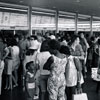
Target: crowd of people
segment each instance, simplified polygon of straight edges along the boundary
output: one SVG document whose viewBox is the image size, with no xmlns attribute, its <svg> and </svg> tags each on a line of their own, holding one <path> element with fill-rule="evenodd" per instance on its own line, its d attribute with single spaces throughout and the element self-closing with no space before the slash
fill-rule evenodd
<svg viewBox="0 0 100 100">
<path fill-rule="evenodd" d="M 11 90 L 19 85 L 18 81 L 21 81 L 22 85 L 25 89 L 27 100 L 33 100 L 37 98 L 39 98 L 39 100 L 46 100 L 48 94 L 49 100 L 72 100 L 72 96 L 76 91 L 80 93 L 82 90 L 85 79 L 89 70 L 90 72 L 92 67 L 96 67 L 100 69 L 100 61 L 99 63 L 100 53 L 100 37 L 94 37 L 96 36 L 89 37 L 83 33 L 81 31 L 80 33 L 76 35 L 76 34 L 71 35 L 69 34 L 61 35 L 61 36 L 57 34 L 53 35 L 48 33 L 44 36 L 40 35 L 33 35 L 26 37 L 22 35 L 18 36 L 19 35 L 14 35 L 13 37 L 9 37 L 5 39 L 4 37 L 0 36 L 0 95 L 1 93 L 3 76 L 4 74 L 5 78 L 5 85 L 4 89 L 9 90 Z M 99 70 L 98 69 L 98 74 L 100 74 L 100 70 Z"/>
</svg>

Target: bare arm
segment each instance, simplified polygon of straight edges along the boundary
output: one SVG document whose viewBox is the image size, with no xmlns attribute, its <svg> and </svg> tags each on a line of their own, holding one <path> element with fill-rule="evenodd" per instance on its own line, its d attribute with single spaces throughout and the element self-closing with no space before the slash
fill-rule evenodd
<svg viewBox="0 0 100 100">
<path fill-rule="evenodd" d="M 9 49 L 7 47 L 5 50 L 5 53 L 2 59 L 3 60 L 7 57 L 9 53 Z"/>
</svg>

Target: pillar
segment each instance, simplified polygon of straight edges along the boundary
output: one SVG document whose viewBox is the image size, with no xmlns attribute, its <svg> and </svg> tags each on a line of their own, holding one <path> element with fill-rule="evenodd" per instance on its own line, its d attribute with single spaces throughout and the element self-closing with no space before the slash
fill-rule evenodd
<svg viewBox="0 0 100 100">
<path fill-rule="evenodd" d="M 90 36 L 89 36 L 90 38 L 93 34 L 92 26 L 93 22 L 92 24 L 93 18 L 93 16 L 91 16 L 90 21 Z"/>
<path fill-rule="evenodd" d="M 31 21 L 32 17 L 31 19 L 32 9 L 32 8 L 33 7 L 29 6 L 28 11 L 28 30 L 29 30 L 28 34 L 29 32 L 28 36 L 32 35 L 32 30 Z"/>
<path fill-rule="evenodd" d="M 59 14 L 58 10 L 56 10 L 55 19 L 56 29 L 56 33 L 58 33 L 59 32 L 58 27 L 58 20 Z"/>
<path fill-rule="evenodd" d="M 75 20 L 75 34 L 78 34 L 78 13 L 76 13 Z"/>
<path fill-rule="evenodd" d="M 14 29 L 14 34 L 15 36 L 16 32 Z"/>
</svg>

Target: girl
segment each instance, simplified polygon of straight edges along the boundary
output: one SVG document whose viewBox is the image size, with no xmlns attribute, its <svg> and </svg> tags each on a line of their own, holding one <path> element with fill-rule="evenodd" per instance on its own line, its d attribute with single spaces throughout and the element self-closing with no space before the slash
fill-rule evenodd
<svg viewBox="0 0 100 100">
<path fill-rule="evenodd" d="M 19 55 L 20 51 L 19 48 L 15 42 L 15 40 L 12 47 L 13 52 L 13 56 L 12 60 L 13 58 L 13 63 L 12 70 L 14 75 L 12 75 L 12 77 L 14 81 L 15 85 L 12 86 L 14 87 L 18 86 L 18 69 L 20 64 L 20 60 Z"/>
<path fill-rule="evenodd" d="M 60 52 L 64 54 L 66 54 L 67 60 L 66 68 L 65 71 L 66 85 L 67 88 L 66 89 L 67 98 L 68 100 L 72 100 L 72 96 L 75 92 L 76 88 L 78 93 L 79 92 L 80 94 L 81 90 L 81 85 L 83 82 L 82 72 L 80 71 L 82 70 L 81 66 L 82 68 L 81 63 L 78 62 L 80 62 L 78 58 L 75 58 L 75 57 L 71 55 L 69 47 L 65 46 L 61 46 Z M 77 59 L 78 63 L 76 61 Z"/>
<path fill-rule="evenodd" d="M 12 89 L 12 71 L 13 61 L 12 57 L 13 59 L 13 55 L 12 51 L 13 53 L 12 47 L 12 43 L 10 39 L 6 46 L 8 47 L 5 47 L 4 53 L 5 51 L 3 58 L 2 58 L 5 62 L 5 67 L 4 71 L 5 69 L 6 79 L 6 84 L 5 89 L 9 89 L 7 90 Z"/>
<path fill-rule="evenodd" d="M 85 58 L 84 60 L 85 54 L 80 43 L 80 40 L 78 36 L 77 35 L 73 35 L 71 38 L 71 41 L 69 42 L 69 46 L 72 57 L 73 56 L 79 59 L 82 65 L 82 73 L 84 77 L 85 79 L 86 77 L 86 69 L 84 65 L 84 62 Z"/>
<path fill-rule="evenodd" d="M 31 61 L 27 63 L 26 66 L 27 72 L 26 70 L 26 74 L 25 77 L 26 75 L 25 80 L 25 87 L 27 95 L 27 100 L 34 100 L 35 90 L 35 84 L 36 86 L 35 81 L 35 76 L 37 69 L 34 65 L 34 63 L 35 62 Z"/>
<path fill-rule="evenodd" d="M 53 54 L 47 61 L 44 66 L 44 69 L 48 68 L 49 70 L 50 68 L 50 77 L 49 75 L 47 86 L 49 94 L 49 100 L 65 100 L 65 88 L 66 84 L 65 77 L 64 72 L 65 74 L 65 69 L 67 62 L 67 60 L 66 55 L 59 52 L 60 48 L 60 44 L 59 42 L 55 40 L 51 40 L 49 43 L 51 49 L 51 53 Z"/>
</svg>

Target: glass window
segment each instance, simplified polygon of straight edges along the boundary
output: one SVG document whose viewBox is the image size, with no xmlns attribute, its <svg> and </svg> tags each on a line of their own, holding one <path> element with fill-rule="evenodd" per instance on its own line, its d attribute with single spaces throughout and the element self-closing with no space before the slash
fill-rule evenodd
<svg viewBox="0 0 100 100">
<path fill-rule="evenodd" d="M 16 27 L 19 26 L 17 27 L 23 26 L 27 26 L 28 25 L 28 21 L 27 10 L 21 11 L 17 11 L 21 9 L 17 9 L 13 11 L 13 8 L 8 8 L 12 10 L 1 10 L 0 13 L 0 26 L 4 26 L 2 27 L 7 26 L 12 27 Z M 24 11 L 25 11 L 25 12 L 24 13 Z"/>
<path fill-rule="evenodd" d="M 66 13 L 62 12 L 64 13 L 60 12 L 59 12 L 58 25 L 58 30 L 69 31 L 75 31 L 75 17 L 73 13 L 73 15 Z"/>
<path fill-rule="evenodd" d="M 93 17 L 92 24 L 92 31 L 100 31 L 100 18 L 98 17 Z"/>
<path fill-rule="evenodd" d="M 78 31 L 90 31 L 90 16 L 80 15 L 79 13 L 78 18 L 78 24 L 77 22 L 78 26 L 77 24 Z"/>
<path fill-rule="evenodd" d="M 32 11 L 32 22 L 31 20 L 32 24 L 31 22 L 32 28 L 32 29 L 36 29 L 45 30 L 43 29 L 51 30 L 55 30 L 56 29 L 55 20 L 55 14 L 53 13 L 40 12 L 36 11 L 38 12 L 34 11 Z"/>
</svg>

